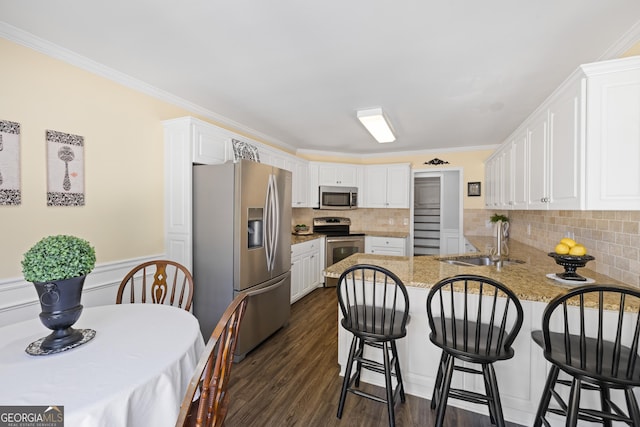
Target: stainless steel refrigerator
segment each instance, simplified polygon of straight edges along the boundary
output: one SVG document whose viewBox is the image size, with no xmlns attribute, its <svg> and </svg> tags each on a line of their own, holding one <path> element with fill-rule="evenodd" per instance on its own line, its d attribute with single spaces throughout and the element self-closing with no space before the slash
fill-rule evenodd
<svg viewBox="0 0 640 427">
<path fill-rule="evenodd" d="M 193 240 L 194 314 L 199 320 L 203 336 L 207 340 L 227 306 L 239 292 L 246 291 L 250 296 L 242 323 L 234 359 L 238 361 L 243 359 L 247 353 L 288 322 L 290 316 L 291 220 L 291 172 L 267 165 L 246 160 L 241 160 L 236 163 L 229 162 L 221 165 L 193 165 Z"/>
</svg>

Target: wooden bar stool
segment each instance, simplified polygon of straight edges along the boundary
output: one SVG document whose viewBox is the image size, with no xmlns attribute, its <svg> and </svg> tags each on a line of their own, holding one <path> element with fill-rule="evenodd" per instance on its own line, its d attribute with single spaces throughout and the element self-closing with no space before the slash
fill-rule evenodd
<svg viewBox="0 0 640 427">
<path fill-rule="evenodd" d="M 545 416 L 549 412 L 566 416 L 566 426 L 576 426 L 579 420 L 594 422 L 609 426 L 615 421 L 623 422 L 633 426 L 640 426 L 640 411 L 632 388 L 640 385 L 640 364 L 638 358 L 640 327 L 640 290 L 606 285 L 587 285 L 575 288 L 551 301 L 544 310 L 541 331 L 532 331 L 532 339 L 544 349 L 544 356 L 552 365 L 542 394 L 535 421 L 534 426 L 550 425 Z M 600 410 L 589 407 L 580 408 L 581 390 L 592 390 L 600 393 Z M 623 390 L 627 407 L 627 414 L 612 401 L 610 390 Z M 569 399 L 566 403 L 555 389 L 556 385 L 570 386 Z M 571 380 L 558 379 L 560 371 L 569 375 Z M 560 408 L 549 408 L 552 395 Z M 584 305 L 587 300 L 595 304 L 595 309 L 591 310 Z M 584 317 L 587 310 L 591 319 Z"/>
<path fill-rule="evenodd" d="M 405 395 L 396 345 L 396 341 L 406 335 L 406 327 L 409 317 L 409 303 L 408 294 L 404 284 L 394 273 L 378 266 L 361 264 L 350 267 L 342 273 L 337 286 L 338 299 L 343 318 L 340 324 L 353 335 L 339 402 L 337 417 L 342 417 L 347 392 L 387 404 L 389 425 L 395 426 L 394 406 L 398 397 L 405 403 Z M 360 378 L 362 369 L 383 373 L 385 380 L 385 397 L 363 392 L 359 387 Z M 365 357 L 365 347 L 382 350 L 382 362 Z M 393 386 L 392 377 L 396 377 L 396 387 Z M 352 376 L 354 362 L 357 367 Z"/>
<path fill-rule="evenodd" d="M 521 327 L 523 320 L 523 309 L 516 295 L 504 285 L 486 277 L 471 275 L 461 275 L 441 280 L 431 289 L 427 297 L 426 307 L 431 331 L 429 337 L 432 343 L 441 348 L 442 352 L 430 407 L 437 410 L 436 425 L 442 427 L 448 399 L 454 398 L 476 403 L 488 405 L 491 422 L 498 426 L 505 426 L 504 422 L 497 381 L 493 365 L 496 361 L 510 359 L 515 355 L 511 346 Z M 460 389 L 451 388 L 451 382 L 454 371 L 483 375 L 486 394 Z M 465 362 L 480 365 L 481 370 L 455 364 L 456 359 Z"/>
</svg>

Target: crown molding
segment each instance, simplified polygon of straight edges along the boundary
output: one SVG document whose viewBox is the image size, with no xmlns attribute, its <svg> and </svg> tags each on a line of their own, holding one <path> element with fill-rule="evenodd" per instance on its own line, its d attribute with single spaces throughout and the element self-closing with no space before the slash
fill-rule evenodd
<svg viewBox="0 0 640 427">
<path fill-rule="evenodd" d="M 620 58 L 622 55 L 640 41 L 640 20 L 639 20 L 599 57 L 598 61 Z"/>
<path fill-rule="evenodd" d="M 89 72 L 100 76 L 137 91 L 186 110 L 196 115 L 204 117 L 232 130 L 246 134 L 273 145 L 285 148 L 291 151 L 296 151 L 295 147 L 221 115 L 149 84 L 71 51 L 4 22 L 0 20 L 0 37 L 21 45 Z"/>
<path fill-rule="evenodd" d="M 300 149 L 296 150 L 295 154 L 300 154 L 322 156 L 332 157 L 351 158 L 363 159 L 395 157 L 418 156 L 428 154 L 438 154 L 456 152 L 481 151 L 494 150 L 498 148 L 501 144 L 494 144 L 490 145 L 455 147 L 447 147 L 432 149 L 378 153 L 367 154 L 357 153 L 346 153 L 331 151 Z"/>
</svg>

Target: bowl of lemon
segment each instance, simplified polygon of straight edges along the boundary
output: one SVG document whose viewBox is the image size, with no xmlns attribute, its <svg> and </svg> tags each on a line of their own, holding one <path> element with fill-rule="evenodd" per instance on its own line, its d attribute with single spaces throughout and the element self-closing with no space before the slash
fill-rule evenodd
<svg viewBox="0 0 640 427">
<path fill-rule="evenodd" d="M 576 273 L 577 268 L 585 267 L 586 263 L 595 259 L 593 256 L 587 254 L 587 250 L 585 246 L 570 238 L 563 238 L 555 247 L 554 252 L 547 253 L 549 256 L 555 259 L 556 263 L 564 268 L 564 273 L 557 273 L 556 276 L 562 279 L 577 281 L 586 281 L 587 279 Z"/>
</svg>

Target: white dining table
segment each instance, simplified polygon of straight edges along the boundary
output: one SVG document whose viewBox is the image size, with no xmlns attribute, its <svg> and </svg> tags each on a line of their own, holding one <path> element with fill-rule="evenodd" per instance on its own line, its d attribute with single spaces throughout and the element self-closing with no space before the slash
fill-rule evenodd
<svg viewBox="0 0 640 427">
<path fill-rule="evenodd" d="M 31 405 L 64 406 L 64 426 L 71 427 L 175 426 L 181 402 L 205 345 L 197 319 L 190 313 L 182 309 L 158 304 L 120 304 L 85 308 L 73 328 L 96 330 L 94 339 L 75 348 L 57 354 L 33 356 L 26 353 L 25 348 L 32 342 L 51 333 L 38 318 L 1 327 L 0 333 L 0 405 Z"/>
</svg>

